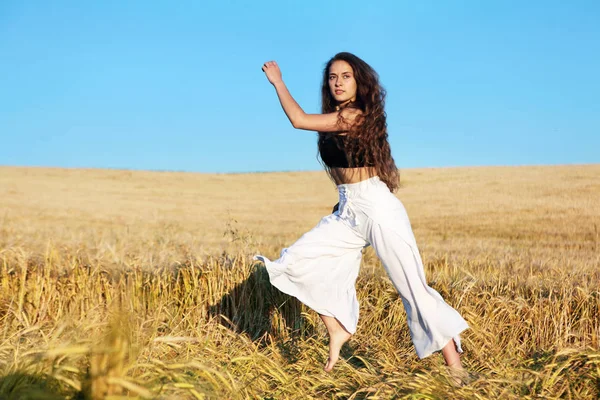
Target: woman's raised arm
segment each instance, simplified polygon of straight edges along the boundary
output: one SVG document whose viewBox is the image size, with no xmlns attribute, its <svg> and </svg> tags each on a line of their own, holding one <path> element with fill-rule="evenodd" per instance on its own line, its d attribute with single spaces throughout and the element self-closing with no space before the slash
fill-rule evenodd
<svg viewBox="0 0 600 400">
<path fill-rule="evenodd" d="M 282 79 L 282 75 L 280 69 L 275 61 L 269 61 L 263 65 L 262 69 L 265 73 L 269 81 L 275 88 L 280 102 L 283 109 L 294 128 L 313 131 L 326 132 L 345 132 L 350 130 L 356 118 L 362 111 L 352 108 L 347 108 L 336 112 L 324 114 L 306 114 L 291 95 Z M 341 112 L 342 118 L 338 118 Z"/>
</svg>

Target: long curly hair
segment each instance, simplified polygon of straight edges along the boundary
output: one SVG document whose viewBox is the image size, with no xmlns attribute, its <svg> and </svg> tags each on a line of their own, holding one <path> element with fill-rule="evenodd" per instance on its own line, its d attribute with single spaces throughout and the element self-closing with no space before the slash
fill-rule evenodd
<svg viewBox="0 0 600 400">
<path fill-rule="evenodd" d="M 332 113 L 339 109 L 335 100 L 331 94 L 328 81 L 330 67 L 336 61 L 341 60 L 347 62 L 352 68 L 357 86 L 356 101 L 345 106 L 361 109 L 362 113 L 356 117 L 352 129 L 345 135 L 326 132 L 319 132 L 318 149 L 321 156 L 326 141 L 333 140 L 339 148 L 345 152 L 349 168 L 360 166 L 372 166 L 381 180 L 387 185 L 392 193 L 399 187 L 399 173 L 392 156 L 388 138 L 386 116 L 384 109 L 386 92 L 379 82 L 379 77 L 375 70 L 360 58 L 348 52 L 340 52 L 328 61 L 323 71 L 323 78 L 321 90 L 322 113 Z M 321 162 L 331 177 L 331 169 L 324 164 L 321 157 Z M 343 119 L 341 112 L 339 118 Z"/>
</svg>

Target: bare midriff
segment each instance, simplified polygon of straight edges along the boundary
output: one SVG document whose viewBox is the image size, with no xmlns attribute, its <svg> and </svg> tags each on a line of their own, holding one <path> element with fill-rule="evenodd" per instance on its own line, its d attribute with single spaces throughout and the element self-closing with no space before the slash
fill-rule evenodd
<svg viewBox="0 0 600 400">
<path fill-rule="evenodd" d="M 376 175 L 376 169 L 373 167 L 360 167 L 358 168 L 331 168 L 330 172 L 332 177 L 334 181 L 337 185 L 342 184 L 346 184 L 357 183 L 368 179 Z"/>
</svg>

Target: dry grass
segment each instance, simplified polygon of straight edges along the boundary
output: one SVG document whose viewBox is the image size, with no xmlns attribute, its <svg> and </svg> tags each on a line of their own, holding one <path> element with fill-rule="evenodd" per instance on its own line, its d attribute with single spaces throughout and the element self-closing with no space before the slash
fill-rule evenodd
<svg viewBox="0 0 600 400">
<path fill-rule="evenodd" d="M 327 356 L 326 334 L 315 313 L 270 287 L 264 269 L 250 261 L 256 251 L 275 258 L 280 250 L 313 226 L 336 203 L 336 192 L 323 173 L 286 173 L 230 175 L 0 167 L 0 398 L 122 398 L 126 396 L 165 399 L 259 398 L 264 399 L 344 398 L 359 399 L 418 398 L 440 399 L 541 398 L 591 399 L 600 397 L 600 165 L 577 166 L 427 169 L 402 171 L 403 187 L 398 194 L 408 210 L 424 258 L 429 282 L 466 318 L 472 328 L 463 334 L 464 364 L 477 375 L 475 381 L 463 388 L 450 387 L 440 354 L 419 361 L 412 348 L 401 302 L 371 249 L 367 249 L 357 286 L 361 309 L 359 328 L 332 375 L 321 371 Z"/>
</svg>

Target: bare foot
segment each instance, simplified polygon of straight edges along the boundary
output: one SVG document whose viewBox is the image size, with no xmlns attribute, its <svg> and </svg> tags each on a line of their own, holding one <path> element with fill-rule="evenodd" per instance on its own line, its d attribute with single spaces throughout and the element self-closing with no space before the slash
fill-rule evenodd
<svg viewBox="0 0 600 400">
<path fill-rule="evenodd" d="M 339 354 L 343 344 L 347 342 L 350 338 L 351 334 L 346 331 L 342 327 L 342 329 L 333 333 L 334 334 L 330 333 L 329 350 L 329 358 L 326 364 L 324 369 L 326 372 L 330 372 L 339 359 Z"/>
<path fill-rule="evenodd" d="M 457 350 L 454 340 L 450 340 L 442 350 L 442 353 L 446 362 L 448 371 L 453 384 L 456 386 L 464 386 L 470 382 L 470 377 L 468 372 L 463 367 L 460 359 L 460 355 Z"/>
<path fill-rule="evenodd" d="M 324 368 L 325 372 L 330 372 L 339 359 L 339 354 L 342 346 L 350 339 L 351 335 L 336 318 L 324 315 L 320 315 L 327 328 L 330 339 L 329 344 L 329 358 Z"/>
<path fill-rule="evenodd" d="M 455 387 L 460 387 L 468 385 L 476 378 L 463 367 L 458 368 L 449 366 L 447 368 L 451 382 Z"/>
</svg>

